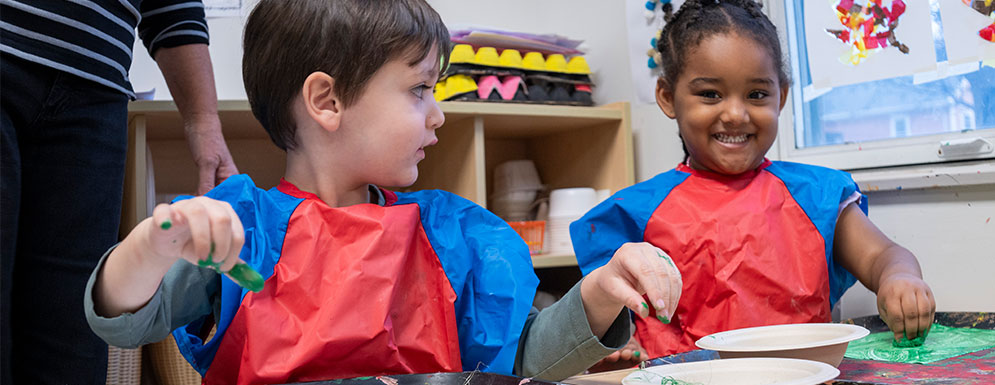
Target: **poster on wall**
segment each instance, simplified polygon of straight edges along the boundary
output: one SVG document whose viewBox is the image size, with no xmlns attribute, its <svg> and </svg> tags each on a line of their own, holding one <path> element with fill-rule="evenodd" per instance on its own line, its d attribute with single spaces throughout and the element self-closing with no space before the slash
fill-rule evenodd
<svg viewBox="0 0 995 385">
<path fill-rule="evenodd" d="M 995 16 L 995 0 L 940 0 L 940 13 L 943 26 L 943 36 L 945 43 L 948 60 L 951 65 L 988 60 L 995 60 Z"/>
<path fill-rule="evenodd" d="M 936 57 L 932 32 L 932 23 L 929 0 L 805 0 L 804 5 L 805 38 L 813 87 L 824 88 L 910 75 L 936 69 Z"/>
<path fill-rule="evenodd" d="M 664 26 L 664 20 L 663 3 L 669 3 L 675 13 L 684 2 L 684 0 L 661 1 L 657 0 L 642 1 L 636 0 L 626 0 L 626 20 L 630 71 L 632 78 L 633 88 L 636 94 L 635 100 L 643 103 L 656 104 L 655 93 L 656 82 L 661 70 L 649 63 L 654 59 L 649 55 L 655 48 L 653 43 L 657 34 Z"/>
</svg>

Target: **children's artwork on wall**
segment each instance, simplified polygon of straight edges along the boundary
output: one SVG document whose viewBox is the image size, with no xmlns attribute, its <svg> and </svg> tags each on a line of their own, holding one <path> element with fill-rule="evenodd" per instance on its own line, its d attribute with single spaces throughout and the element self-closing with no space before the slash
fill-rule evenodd
<svg viewBox="0 0 995 385">
<path fill-rule="evenodd" d="M 659 33 L 665 24 L 664 17 L 667 7 L 673 12 L 677 11 L 685 0 L 626 0 L 626 19 L 629 54 L 630 71 L 637 100 L 643 103 L 656 103 L 655 96 L 655 90 L 656 80 L 660 74 L 658 62 L 652 55 L 655 50 L 655 43 Z"/>
<path fill-rule="evenodd" d="M 995 5 L 995 0 L 940 0 L 940 13 L 943 26 L 943 36 L 946 46 L 946 51 L 950 64 L 956 64 L 989 60 L 995 60 Z"/>
<path fill-rule="evenodd" d="M 910 75 L 915 73 L 936 70 L 936 57 L 933 39 L 929 0 L 807 0 L 804 4 L 804 16 L 805 34 L 813 87 L 824 88 Z"/>
</svg>

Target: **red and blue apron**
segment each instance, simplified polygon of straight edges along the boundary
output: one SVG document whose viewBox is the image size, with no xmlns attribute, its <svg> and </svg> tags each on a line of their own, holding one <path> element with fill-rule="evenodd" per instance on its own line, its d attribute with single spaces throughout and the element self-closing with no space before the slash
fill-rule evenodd
<svg viewBox="0 0 995 385">
<path fill-rule="evenodd" d="M 449 193 L 433 191 L 403 194 L 385 191 L 386 205 L 365 204 L 335 208 L 285 181 L 270 191 L 259 190 L 247 176 L 235 176 L 210 192 L 207 196 L 232 203 L 246 230 L 246 242 L 240 257 L 266 277 L 264 290 L 256 294 L 242 289 L 225 277 L 222 281 L 220 312 L 216 336 L 204 343 L 198 336 L 206 319 L 199 320 L 173 332 L 182 353 L 203 376 L 206 384 L 284 383 L 379 375 L 458 371 L 476 369 L 511 374 L 520 334 L 531 306 L 537 282 L 526 245 L 508 225 L 479 206 Z"/>
<path fill-rule="evenodd" d="M 857 187 L 847 173 L 814 166 L 766 160 L 758 169 L 732 177 L 694 170 L 684 165 L 618 192 L 571 225 L 571 235 L 578 261 L 585 275 L 608 262 L 618 248 L 625 242 L 648 242 L 662 249 L 673 259 L 683 278 L 682 296 L 670 324 L 660 323 L 654 316 L 636 319 L 636 337 L 652 358 L 696 349 L 694 342 L 705 335 L 738 328 L 788 323 L 829 322 L 831 307 L 855 281 L 854 277 L 833 260 L 832 243 L 840 205 L 858 193 Z"/>
</svg>

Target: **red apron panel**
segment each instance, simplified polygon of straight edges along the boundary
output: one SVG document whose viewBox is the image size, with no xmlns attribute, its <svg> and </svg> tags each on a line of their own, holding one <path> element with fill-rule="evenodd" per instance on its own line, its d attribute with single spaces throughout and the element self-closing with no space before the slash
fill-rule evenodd
<svg viewBox="0 0 995 385">
<path fill-rule="evenodd" d="M 682 296 L 671 324 L 660 323 L 653 317 L 637 320 L 637 338 L 652 358 L 696 349 L 694 341 L 711 333 L 740 328 L 775 324 L 830 321 L 828 273 L 822 236 L 779 179 L 763 169 L 733 178 L 703 173 L 682 166 L 677 169 L 692 174 L 685 182 L 676 187 L 656 210 L 646 226 L 645 239 L 668 253 L 681 271 L 684 283 Z"/>
<path fill-rule="evenodd" d="M 459 343 L 453 306 L 456 296 L 421 225 L 419 209 L 415 204 L 384 207 L 368 204 L 333 209 L 311 196 L 307 195 L 290 219 L 280 260 L 262 292 L 246 294 L 203 381 L 214 384 L 238 383 L 243 384 L 297 382 L 373 375 L 419 373 L 461 370 Z"/>
</svg>

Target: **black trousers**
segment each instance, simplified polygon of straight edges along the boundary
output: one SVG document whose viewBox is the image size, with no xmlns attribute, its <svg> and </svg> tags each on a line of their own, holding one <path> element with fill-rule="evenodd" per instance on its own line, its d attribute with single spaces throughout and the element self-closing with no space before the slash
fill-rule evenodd
<svg viewBox="0 0 995 385">
<path fill-rule="evenodd" d="M 2 380 L 4 384 L 104 384 L 107 366 L 107 345 L 90 330 L 84 316 L 83 295 L 88 278 L 102 254 L 117 241 L 122 201 L 124 167 L 127 142 L 127 96 L 104 86 L 69 74 L 3 54 L 0 62 L 2 101 L 2 135 L 0 145 L 2 190 L 0 194 L 2 285 L 2 340 Z"/>
</svg>

